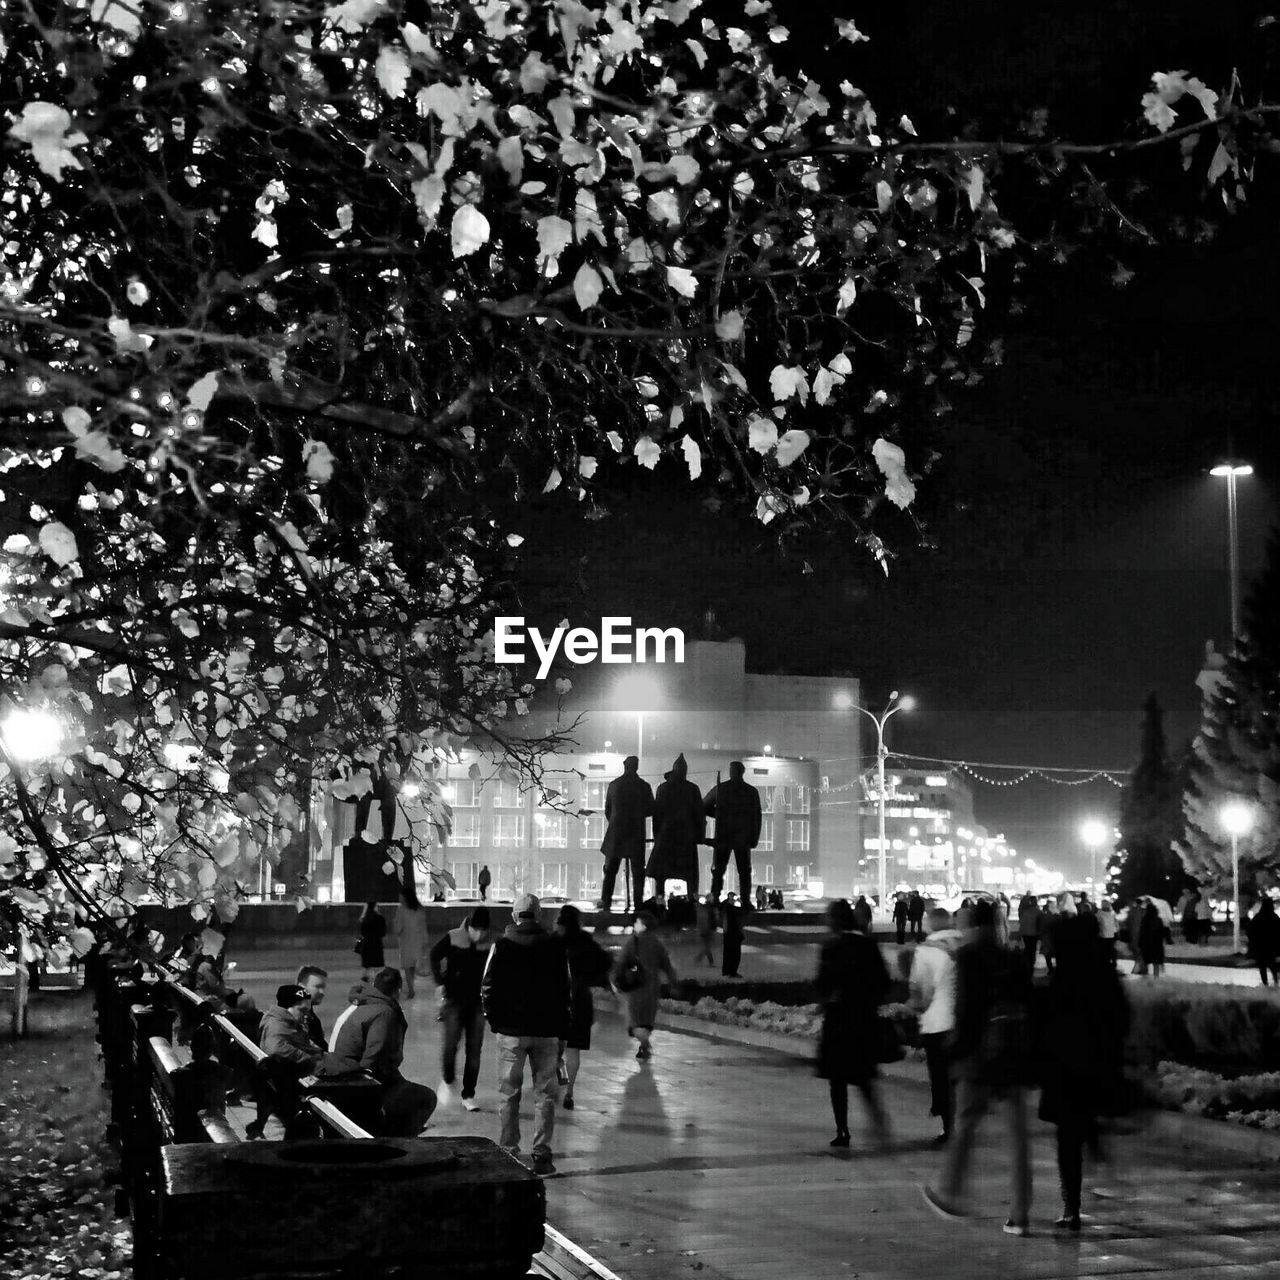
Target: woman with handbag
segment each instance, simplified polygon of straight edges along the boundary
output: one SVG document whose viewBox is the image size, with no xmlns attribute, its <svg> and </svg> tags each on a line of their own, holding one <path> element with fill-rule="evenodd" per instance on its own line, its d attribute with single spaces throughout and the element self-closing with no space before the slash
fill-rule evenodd
<svg viewBox="0 0 1280 1280">
<path fill-rule="evenodd" d="M 613 983 L 616 989 L 625 995 L 627 1007 L 628 1033 L 639 1041 L 636 1058 L 643 1061 L 651 1056 L 650 1038 L 658 1010 L 663 975 L 672 986 L 679 980 L 664 945 L 655 933 L 657 919 L 650 911 L 641 911 L 637 914 L 632 933 L 624 944 L 614 968 Z"/>
<path fill-rule="evenodd" d="M 379 913 L 377 901 L 369 901 L 359 919 L 359 933 L 354 949 L 360 958 L 365 982 L 372 981 L 373 976 L 385 966 L 384 941 L 387 930 L 387 920 Z"/>
<path fill-rule="evenodd" d="M 815 984 L 824 1015 L 817 1062 L 817 1075 L 828 1080 L 836 1135 L 829 1145 L 848 1148 L 851 1138 L 848 1122 L 848 1089 L 851 1084 L 860 1090 L 871 1115 L 878 1142 L 883 1146 L 889 1139 L 888 1118 L 875 1087 L 879 1061 L 885 1053 L 879 1009 L 889 990 L 890 979 L 878 946 L 872 939 L 856 929 L 853 909 L 845 898 L 830 904 L 826 912 L 830 936 L 823 944 Z"/>
</svg>

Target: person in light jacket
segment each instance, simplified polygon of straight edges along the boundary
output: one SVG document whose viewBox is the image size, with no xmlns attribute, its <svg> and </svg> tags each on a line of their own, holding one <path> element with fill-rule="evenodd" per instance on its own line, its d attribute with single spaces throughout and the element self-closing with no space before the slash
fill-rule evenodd
<svg viewBox="0 0 1280 1280">
<path fill-rule="evenodd" d="M 955 1024 L 956 989 L 955 984 L 955 953 L 963 942 L 963 934 L 953 928 L 950 913 L 941 907 L 930 910 L 927 919 L 928 935 L 914 953 L 909 983 L 912 1005 L 919 1013 L 919 1034 L 924 1048 L 931 1091 L 931 1113 L 941 1121 L 942 1131 L 934 1143 L 944 1144 L 951 1136 L 954 1114 L 954 1097 L 950 1074 L 950 1043 Z"/>
<path fill-rule="evenodd" d="M 403 888 L 397 910 L 395 930 L 399 952 L 400 967 L 403 977 L 403 993 L 405 999 L 414 999 L 417 970 L 429 956 L 429 939 L 425 908 L 421 904 L 412 883 L 407 883 Z"/>
</svg>

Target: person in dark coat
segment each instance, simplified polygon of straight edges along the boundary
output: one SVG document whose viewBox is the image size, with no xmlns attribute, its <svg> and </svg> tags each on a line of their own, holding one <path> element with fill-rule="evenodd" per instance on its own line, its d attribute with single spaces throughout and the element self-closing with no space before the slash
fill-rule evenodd
<svg viewBox="0 0 1280 1280">
<path fill-rule="evenodd" d="M 636 1059 L 645 1060 L 651 1056 L 651 1034 L 658 1012 L 663 976 L 673 987 L 679 979 L 664 945 L 655 932 L 657 920 L 651 912 L 642 910 L 637 914 L 632 934 L 625 941 L 613 969 L 613 984 L 626 996 L 628 1033 L 639 1041 Z"/>
<path fill-rule="evenodd" d="M 1121 983 L 1102 944 L 1094 919 L 1086 916 L 1061 920 L 1057 930 L 1057 965 L 1048 985 L 1042 1012 L 1040 1118 L 1056 1126 L 1058 1165 L 1064 1210 L 1054 1226 L 1079 1231 L 1084 1147 L 1097 1142 L 1099 1116 L 1115 1113 L 1119 1102 L 1123 1065 L 1123 1046 L 1128 1027 L 1128 1009 Z"/>
<path fill-rule="evenodd" d="M 1033 974 L 1041 926 L 1041 913 L 1037 899 L 1034 894 L 1028 892 L 1023 895 L 1017 911 L 1019 934 L 1023 948 L 1028 974 Z"/>
<path fill-rule="evenodd" d="M 360 917 L 358 939 L 355 949 L 360 958 L 365 981 L 371 981 L 374 975 L 385 967 L 384 942 L 387 930 L 387 921 L 378 910 L 378 904 L 374 901 L 369 901 Z"/>
<path fill-rule="evenodd" d="M 581 1053 L 591 1049 L 591 1032 L 594 1021 L 593 987 L 607 987 L 613 959 L 582 927 L 579 909 L 570 903 L 561 907 L 555 929 L 562 940 L 567 954 L 571 980 L 572 1006 L 570 1022 L 561 1052 L 567 1075 L 567 1085 L 562 1100 L 563 1108 L 571 1110 L 575 1107 L 574 1089 L 581 1063 Z"/>
<path fill-rule="evenodd" d="M 908 904 L 903 894 L 896 894 L 894 902 L 892 916 L 895 928 L 897 946 L 903 946 L 905 942 L 908 917 Z"/>
<path fill-rule="evenodd" d="M 487 907 L 480 906 L 470 913 L 463 925 L 445 934 L 430 950 L 429 961 L 434 979 L 441 991 L 439 1019 L 444 1027 L 442 1046 L 442 1083 L 437 1095 L 443 1104 L 450 1100 L 456 1073 L 457 1052 L 460 1044 L 464 1044 L 464 1062 L 461 1099 L 465 1109 L 472 1112 L 479 1109 L 475 1099 L 484 1034 L 484 1017 L 481 1005 L 481 981 L 489 950 L 490 915 Z"/>
<path fill-rule="evenodd" d="M 851 1138 L 848 1123 L 848 1089 L 851 1084 L 860 1089 L 873 1120 L 877 1137 L 882 1146 L 889 1138 L 888 1118 L 875 1087 L 879 1054 L 879 1006 L 888 994 L 890 979 L 880 951 L 874 941 L 854 928 L 853 910 L 844 898 L 826 908 L 830 936 L 822 945 L 815 986 L 824 1014 L 817 1061 L 817 1075 L 828 1080 L 836 1134 L 830 1146 L 849 1147 Z"/>
<path fill-rule="evenodd" d="M 745 767 L 741 761 L 732 761 L 729 767 L 730 779 L 717 784 L 706 798 L 705 805 L 706 815 L 715 819 L 711 895 L 713 899 L 719 899 L 731 853 L 736 866 L 739 884 L 739 900 L 745 909 L 751 903 L 752 851 L 758 844 L 762 828 L 762 809 L 758 790 L 744 781 Z"/>
<path fill-rule="evenodd" d="M 1268 986 L 1268 974 L 1273 984 L 1280 986 L 1280 919 L 1270 898 L 1264 895 L 1256 912 L 1246 923 L 1249 954 L 1259 969 L 1263 986 Z"/>
<path fill-rule="evenodd" d="M 601 896 L 598 906 L 605 911 L 610 910 L 617 874 L 624 862 L 630 879 L 632 894 L 632 910 L 638 910 L 643 899 L 644 853 L 646 834 L 646 820 L 654 813 L 655 801 L 651 786 L 638 773 L 639 758 L 631 754 L 623 760 L 623 774 L 610 782 L 605 799 L 605 816 L 608 824 L 602 846 L 604 869 Z"/>
<path fill-rule="evenodd" d="M 926 905 L 923 896 L 917 891 L 913 890 L 909 896 L 907 904 L 907 916 L 910 936 L 916 940 L 923 939 L 923 923 L 926 912 Z"/>
<path fill-rule="evenodd" d="M 487 892 L 491 882 L 491 874 L 488 866 L 485 863 L 481 868 L 478 876 L 477 883 L 480 898 L 482 902 L 487 900 Z"/>
<path fill-rule="evenodd" d="M 869 936 L 872 930 L 872 909 L 864 894 L 859 896 L 852 908 L 853 928 Z"/>
<path fill-rule="evenodd" d="M 981 1122 L 995 1099 L 1004 1098 L 1010 1110 L 1009 1136 L 1013 1144 L 1011 1212 L 1004 1231 L 1017 1236 L 1028 1235 L 1031 1192 L 1031 1167 L 1026 1105 L 1027 1088 L 1035 1079 L 1031 1025 L 1031 986 L 1024 958 L 997 942 L 994 903 L 982 898 L 973 905 L 973 938 L 957 950 L 955 1032 L 952 1044 L 953 1075 L 956 1085 L 955 1133 L 947 1154 L 940 1187 L 924 1187 L 925 1201 L 943 1218 L 962 1217 L 961 1204 L 967 1172 Z"/>
<path fill-rule="evenodd" d="M 655 879 L 658 898 L 665 898 L 667 880 L 679 879 L 685 881 L 690 899 L 695 899 L 698 892 L 699 868 L 699 844 L 705 839 L 705 809 L 700 789 L 689 780 L 687 762 L 681 752 L 656 793 L 653 817 L 654 843 L 647 873 Z"/>
<path fill-rule="evenodd" d="M 726 895 L 722 910 L 724 929 L 724 938 L 722 946 L 722 976 L 735 978 L 740 977 L 739 969 L 741 961 L 742 946 L 745 934 L 742 908 L 737 902 L 733 893 Z"/>
<path fill-rule="evenodd" d="M 1138 951 L 1146 972 L 1154 976 L 1161 976 L 1165 962 L 1165 925 L 1159 909 L 1154 902 L 1149 900 L 1142 914 L 1138 930 Z"/>
</svg>

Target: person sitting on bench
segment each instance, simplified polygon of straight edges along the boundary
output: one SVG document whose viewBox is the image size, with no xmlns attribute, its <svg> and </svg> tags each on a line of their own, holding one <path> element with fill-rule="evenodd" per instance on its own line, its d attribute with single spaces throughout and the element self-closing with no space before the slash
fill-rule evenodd
<svg viewBox="0 0 1280 1280">
<path fill-rule="evenodd" d="M 275 1007 L 267 1010 L 262 1019 L 260 1046 L 267 1056 L 259 1065 L 264 1079 L 257 1095 L 257 1115 L 245 1130 L 250 1140 L 261 1137 L 268 1117 L 273 1110 L 285 1122 L 285 1137 L 311 1136 L 312 1127 L 308 1125 L 305 1136 L 300 1130 L 302 1100 L 297 1081 L 314 1073 L 323 1055 L 323 1050 L 313 1042 L 307 1028 L 307 1015 L 310 1011 L 311 999 L 306 989 L 298 984 L 285 984 L 277 989 Z"/>
</svg>

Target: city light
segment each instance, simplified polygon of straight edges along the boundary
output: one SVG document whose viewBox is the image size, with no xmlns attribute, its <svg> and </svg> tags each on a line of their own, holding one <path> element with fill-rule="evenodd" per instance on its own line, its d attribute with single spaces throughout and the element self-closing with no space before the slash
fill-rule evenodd
<svg viewBox="0 0 1280 1280">
<path fill-rule="evenodd" d="M 1231 838 L 1233 951 L 1238 953 L 1240 949 L 1240 889 L 1239 866 L 1239 838 L 1249 832 L 1253 825 L 1254 817 L 1252 807 L 1242 800 L 1234 799 L 1224 803 L 1219 812 L 1221 824 Z"/>
<path fill-rule="evenodd" d="M 1241 465 L 1231 464 L 1219 464 L 1210 469 L 1210 475 L 1215 477 L 1236 476 L 1249 476 L 1253 474 L 1253 466 L 1246 464 Z"/>
<path fill-rule="evenodd" d="M 846 691 L 842 690 L 835 693 L 832 701 L 835 708 L 839 710 L 847 710 L 853 708 L 854 702 L 852 695 Z"/>
<path fill-rule="evenodd" d="M 6 751 L 19 761 L 30 762 L 47 758 L 56 754 L 62 743 L 63 729 L 59 720 L 50 712 L 36 708 L 14 708 L 6 714 L 0 726 L 0 732 Z"/>
<path fill-rule="evenodd" d="M 414 783 L 407 783 L 400 789 L 400 794 L 405 797 L 412 798 L 420 795 L 420 789 L 418 785 Z"/>
<path fill-rule="evenodd" d="M 1220 817 L 1223 828 L 1227 833 L 1237 837 L 1247 834 L 1253 826 L 1254 815 L 1251 807 L 1243 801 L 1233 800 L 1225 803 L 1221 808 Z"/>
<path fill-rule="evenodd" d="M 1108 828 L 1107 824 L 1097 819 L 1087 819 L 1081 826 L 1081 836 L 1088 847 L 1097 848 L 1104 844 L 1108 838 Z"/>
</svg>

